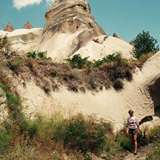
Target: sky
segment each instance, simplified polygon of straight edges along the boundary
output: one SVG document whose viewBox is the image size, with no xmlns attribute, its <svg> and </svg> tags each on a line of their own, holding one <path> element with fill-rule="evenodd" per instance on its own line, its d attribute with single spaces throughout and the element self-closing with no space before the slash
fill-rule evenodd
<svg viewBox="0 0 160 160">
<path fill-rule="evenodd" d="M 158 44 L 160 44 L 160 0 L 87 0 L 89 3 L 91 8 L 91 12 L 94 17 L 96 22 L 102 27 L 106 34 L 111 36 L 115 33 L 124 39 L 129 42 L 136 37 L 138 33 L 142 32 L 142 30 L 149 31 L 151 36 L 158 40 Z M 28 21 L 31 23 L 34 28 L 43 28 L 45 24 L 45 20 L 44 16 L 50 5 L 54 0 L 0 0 L 0 30 L 3 30 L 9 21 L 13 26 L 14 29 L 19 29 L 23 28 L 24 24 Z"/>
</svg>

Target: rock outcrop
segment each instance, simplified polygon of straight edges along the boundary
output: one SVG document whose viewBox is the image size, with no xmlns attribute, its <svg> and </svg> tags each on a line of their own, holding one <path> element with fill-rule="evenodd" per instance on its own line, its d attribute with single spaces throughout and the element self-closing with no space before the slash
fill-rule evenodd
<svg viewBox="0 0 160 160">
<path fill-rule="evenodd" d="M 125 41 L 124 39 L 119 36 L 115 33 L 114 32 L 113 37 L 114 37 L 119 39 Z"/>
<path fill-rule="evenodd" d="M 107 51 L 102 43 L 106 43 L 107 36 L 101 27 L 95 22 L 94 18 L 91 14 L 91 10 L 89 4 L 84 0 L 55 0 L 51 6 L 48 10 L 45 16 L 46 20 L 46 24 L 43 31 L 43 35 L 40 43 L 37 48 L 38 50 L 43 51 L 47 51 L 49 57 L 52 57 L 54 61 L 61 62 L 65 59 L 70 57 L 77 53 L 81 55 L 84 54 L 80 51 L 82 47 L 86 47 L 89 52 L 85 55 L 92 57 L 89 59 L 95 59 L 99 58 L 104 57 L 111 52 L 107 48 Z M 94 56 L 93 50 L 89 48 L 95 48 L 99 47 L 99 53 L 96 53 L 96 56 Z M 124 55 L 128 58 L 132 57 L 130 53 L 131 50 L 126 47 L 128 51 Z M 112 41 L 113 46 L 121 49 L 119 51 L 120 53 L 122 48 Z M 103 45 L 97 45 L 99 40 L 103 37 L 101 36 L 105 37 L 99 44 Z M 131 48 L 131 46 L 122 41 L 123 44 L 125 44 Z M 91 42 L 94 47 L 89 47 Z M 94 40 L 97 39 L 97 43 L 96 40 Z M 106 44 L 109 45 L 111 44 Z"/>
<path fill-rule="evenodd" d="M 12 24 L 10 22 L 5 26 L 4 31 L 10 32 L 14 31 Z"/>
<path fill-rule="evenodd" d="M 39 113 L 47 116 L 51 115 L 56 111 L 67 112 L 68 110 L 72 114 L 79 112 L 85 115 L 95 115 L 99 118 L 102 118 L 113 123 L 115 130 L 122 128 L 128 116 L 128 110 L 133 109 L 137 118 L 142 124 L 149 119 L 152 123 L 154 119 L 157 124 L 160 124 L 160 93 L 159 89 L 160 85 L 160 64 L 159 66 L 160 58 L 160 52 L 158 52 L 146 62 L 141 70 L 137 68 L 133 76 L 132 82 L 124 81 L 124 89 L 118 92 L 112 88 L 105 90 L 104 88 L 102 91 L 96 92 L 86 91 L 85 93 L 79 92 L 75 93 L 67 90 L 67 89 L 62 87 L 59 91 L 51 91 L 49 95 L 44 92 L 41 88 L 36 85 L 34 81 L 25 81 L 25 86 L 21 83 L 17 82 L 17 89 L 21 96 L 27 100 L 25 102 L 27 106 L 30 106 L 26 112 L 30 114 L 31 113 Z"/>
<path fill-rule="evenodd" d="M 24 25 L 23 29 L 30 29 L 35 28 L 30 24 L 32 23 L 28 22 Z"/>
<path fill-rule="evenodd" d="M 43 29 L 41 28 L 34 28 L 30 29 L 19 29 L 15 30 L 12 32 L 10 32 L 0 31 L 0 35 L 3 36 L 7 36 L 8 39 L 10 43 L 10 46 L 12 50 L 18 52 L 16 53 L 22 54 L 30 51 L 34 51 L 37 44 L 40 41 Z"/>
</svg>

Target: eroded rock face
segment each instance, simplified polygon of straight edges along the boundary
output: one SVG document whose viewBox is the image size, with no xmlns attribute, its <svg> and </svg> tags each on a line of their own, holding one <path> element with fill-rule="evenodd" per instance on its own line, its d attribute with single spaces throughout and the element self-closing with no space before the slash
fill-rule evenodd
<svg viewBox="0 0 160 160">
<path fill-rule="evenodd" d="M 64 59 L 71 58 L 74 54 L 79 54 L 83 57 L 90 57 L 89 60 L 99 59 L 103 58 L 109 54 L 118 53 L 122 53 L 122 57 L 129 59 L 133 58 L 132 53 L 131 55 L 132 50 L 132 46 L 120 39 L 119 41 L 115 38 L 107 40 L 108 37 L 100 26 L 95 22 L 94 18 L 91 14 L 91 10 L 89 5 L 86 0 L 55 0 L 54 2 L 48 10 L 45 16 L 46 20 L 46 24 L 43 31 L 43 35 L 40 43 L 37 47 L 37 50 L 42 51 L 47 51 L 47 56 L 52 58 L 55 62 L 64 62 Z"/>
<path fill-rule="evenodd" d="M 55 61 L 61 61 L 66 58 L 70 57 L 72 55 L 78 50 L 85 45 L 94 38 L 101 35 L 106 35 L 102 28 L 95 22 L 94 18 L 91 14 L 90 6 L 89 5 L 86 1 L 87 0 L 55 0 L 47 12 L 45 16 L 46 20 L 46 24 L 43 31 L 43 36 L 41 42 L 38 47 L 39 50 L 48 51 L 48 56 L 52 57 Z"/>
<path fill-rule="evenodd" d="M 4 31 L 6 31 L 10 32 L 14 31 L 12 24 L 9 22 L 4 29 Z"/>
<path fill-rule="evenodd" d="M 77 31 L 81 30 L 81 28 L 89 30 L 89 29 L 94 30 L 94 35 L 98 36 L 99 35 L 105 34 L 105 33 L 101 27 L 94 21 L 94 17 L 91 14 L 91 10 L 89 4 L 85 1 L 87 0 L 55 0 L 53 4 L 50 7 L 45 15 L 46 20 L 46 24 L 44 28 L 44 32 L 49 31 L 53 32 L 70 33 L 74 33 Z"/>
<path fill-rule="evenodd" d="M 31 52 L 35 50 L 35 48 L 39 42 L 40 41 L 43 29 L 41 28 L 33 28 L 31 29 L 19 29 L 15 30 L 12 32 L 10 32 L 0 31 L 0 35 L 5 36 L 7 36 L 8 39 L 10 44 L 11 50 L 15 51 L 19 54 L 26 54 L 26 52 Z"/>
<path fill-rule="evenodd" d="M 30 114 L 31 113 L 39 113 L 46 116 L 53 115 L 54 111 L 67 112 L 72 114 L 77 113 L 81 113 L 85 115 L 95 115 L 99 118 L 103 118 L 103 119 L 112 123 L 115 130 L 123 128 L 125 123 L 128 116 L 128 110 L 130 109 L 134 110 L 134 114 L 138 119 L 141 125 L 150 124 L 152 125 L 156 124 L 160 125 L 160 90 L 159 92 L 160 84 L 160 67 L 159 63 L 160 59 L 160 52 L 158 52 L 145 63 L 141 69 L 137 68 L 133 74 L 133 80 L 130 82 L 124 80 L 124 86 L 123 90 L 116 92 L 112 87 L 109 89 L 104 89 L 98 92 L 91 91 L 87 90 L 85 93 L 79 92 L 75 93 L 70 91 L 63 87 L 57 92 L 51 90 L 50 95 L 47 94 L 31 80 L 25 82 L 25 86 L 21 83 L 17 81 L 17 91 L 22 97 L 26 99 L 25 106 L 29 106 L 26 112 Z M 139 127 L 142 128 L 142 126 Z"/>
<path fill-rule="evenodd" d="M 30 29 L 35 28 L 30 24 L 32 23 L 28 22 L 24 25 L 23 29 Z"/>
<path fill-rule="evenodd" d="M 125 41 L 124 39 L 119 36 L 115 33 L 114 32 L 113 37 L 114 37 L 119 39 Z"/>
</svg>

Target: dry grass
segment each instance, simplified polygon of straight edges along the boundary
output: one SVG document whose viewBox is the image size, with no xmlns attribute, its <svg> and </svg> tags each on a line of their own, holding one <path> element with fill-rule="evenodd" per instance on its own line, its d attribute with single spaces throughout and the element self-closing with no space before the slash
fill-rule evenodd
<svg viewBox="0 0 160 160">
<path fill-rule="evenodd" d="M 96 91 L 100 91 L 104 89 L 109 89 L 111 86 L 117 90 L 123 89 L 123 80 L 125 79 L 132 82 L 132 75 L 136 67 L 141 68 L 147 59 L 151 57 L 154 54 L 150 53 L 145 55 L 144 55 L 137 61 L 129 61 L 122 59 L 105 64 L 99 67 L 94 68 L 78 69 L 72 69 L 69 65 L 65 64 L 61 64 L 55 63 L 49 60 L 33 59 L 26 56 L 13 55 L 11 58 L 6 58 L 3 53 L 0 55 L 1 61 L 0 67 L 16 74 L 16 76 L 20 76 L 27 81 L 34 80 L 36 85 L 42 88 L 46 94 L 50 94 L 51 91 L 58 91 L 63 84 L 67 89 L 76 93 L 80 91 L 80 92 L 85 93 L 86 90 Z"/>
<path fill-rule="evenodd" d="M 98 68 L 80 69 L 73 69 L 67 65 L 66 64 L 62 64 L 54 63 L 48 60 L 38 60 L 26 57 L 27 56 L 21 56 L 15 55 L 10 59 L 6 59 L 3 57 L 4 58 L 3 62 L 7 65 L 3 65 L 3 68 L 9 70 L 14 73 L 18 76 L 20 75 L 26 81 L 34 80 L 36 85 L 41 87 L 44 91 L 46 94 L 50 94 L 51 90 L 55 91 L 59 89 L 62 85 L 66 86 L 67 89 L 74 92 L 79 92 L 79 91 L 84 93 L 87 90 L 100 91 L 104 89 L 107 89 L 114 85 L 116 79 L 120 79 L 122 80 L 126 79 L 130 81 L 132 80 L 132 72 L 134 72 L 135 65 L 131 63 L 131 64 L 127 62 L 115 62 L 107 64 Z"/>
</svg>

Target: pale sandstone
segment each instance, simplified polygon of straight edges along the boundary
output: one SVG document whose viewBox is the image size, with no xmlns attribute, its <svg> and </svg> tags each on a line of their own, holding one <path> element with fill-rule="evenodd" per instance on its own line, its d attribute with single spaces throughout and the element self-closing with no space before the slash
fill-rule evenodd
<svg viewBox="0 0 160 160">
<path fill-rule="evenodd" d="M 137 69 L 133 76 L 133 81 L 129 82 L 124 80 L 124 89 L 118 92 L 111 88 L 107 90 L 96 92 L 87 91 L 86 93 L 80 93 L 82 92 L 74 93 L 69 91 L 63 87 L 57 92 L 51 92 L 50 95 L 45 94 L 43 90 L 36 86 L 32 81 L 26 82 L 26 86 L 18 85 L 18 90 L 21 96 L 27 99 L 26 103 L 30 106 L 27 110 L 28 114 L 34 115 L 37 113 L 42 114 L 48 116 L 52 115 L 56 111 L 58 111 L 67 113 L 67 110 L 70 114 L 74 114 L 79 112 L 85 115 L 95 115 L 98 119 L 101 118 L 112 123 L 115 131 L 123 127 L 124 123 L 125 123 L 128 116 L 128 110 L 133 109 L 137 118 L 142 124 L 144 118 L 148 117 L 153 116 L 153 120 L 149 123 L 153 126 L 153 124 L 157 124 L 160 122 L 159 118 L 154 116 L 155 115 L 160 114 L 158 109 L 160 106 L 160 100 L 159 98 L 160 94 L 159 90 L 160 80 L 160 67 L 159 63 L 160 59 L 160 52 L 158 52 L 144 64 L 143 69 L 141 70 L 137 68 Z"/>
<path fill-rule="evenodd" d="M 122 40 L 114 38 L 111 41 L 111 37 L 107 38 L 108 37 L 100 26 L 95 22 L 94 18 L 91 14 L 91 10 L 89 4 L 84 0 L 56 0 L 51 6 L 48 10 L 45 16 L 46 20 L 46 24 L 43 31 L 43 35 L 40 44 L 36 47 L 40 51 L 47 51 L 47 56 L 52 58 L 55 62 L 62 62 L 66 59 L 71 57 L 76 54 L 80 54 L 83 57 L 90 57 L 90 60 L 99 59 L 104 58 L 106 55 L 115 53 L 120 52 L 124 58 L 132 59 L 133 57 L 131 53 L 132 51 L 132 46 Z"/>
</svg>

